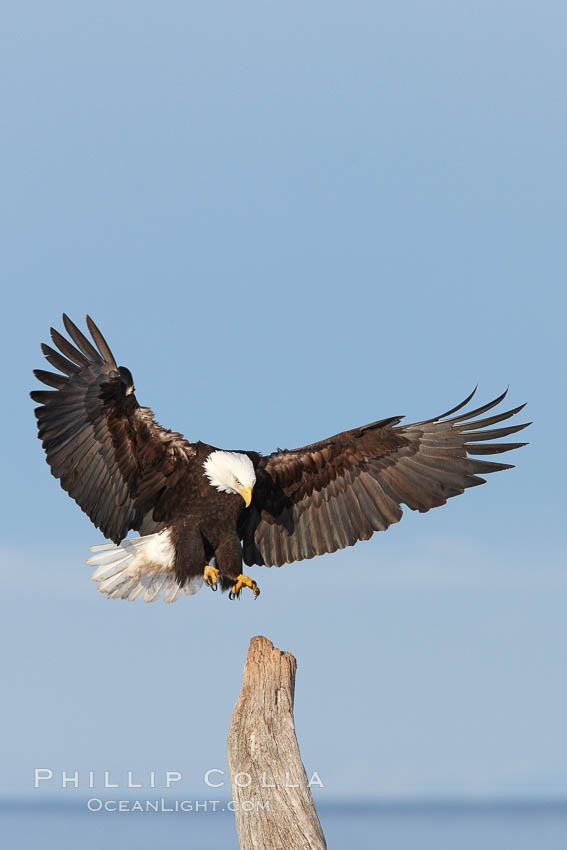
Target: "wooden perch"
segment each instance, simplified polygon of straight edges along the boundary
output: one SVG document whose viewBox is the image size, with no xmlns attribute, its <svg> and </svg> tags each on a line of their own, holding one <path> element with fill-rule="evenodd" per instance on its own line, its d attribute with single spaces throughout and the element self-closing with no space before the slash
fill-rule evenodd
<svg viewBox="0 0 567 850">
<path fill-rule="evenodd" d="M 243 677 L 242 688 L 233 713 L 229 731 L 227 751 L 237 828 L 241 850 L 326 850 L 326 843 L 317 815 L 296 738 L 293 713 L 296 661 L 293 655 L 275 648 L 265 637 L 257 636 L 251 639 Z"/>
</svg>

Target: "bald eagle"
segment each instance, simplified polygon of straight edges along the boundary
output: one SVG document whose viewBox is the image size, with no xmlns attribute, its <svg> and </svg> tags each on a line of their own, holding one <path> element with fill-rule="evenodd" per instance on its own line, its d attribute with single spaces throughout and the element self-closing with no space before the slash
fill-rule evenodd
<svg viewBox="0 0 567 850">
<path fill-rule="evenodd" d="M 265 457 L 254 451 L 227 451 L 199 441 L 194 443 L 156 423 L 151 410 L 138 404 L 131 371 L 117 363 L 106 341 L 90 317 L 85 317 L 92 343 L 65 314 L 63 324 L 74 345 L 54 328 L 50 332 L 55 348 L 42 344 L 46 359 L 57 371 L 34 370 L 35 377 L 53 389 L 33 391 L 39 434 L 52 474 L 110 542 L 95 546 L 87 563 L 96 567 L 92 578 L 109 598 L 176 601 L 180 595 L 196 593 L 204 583 L 230 591 L 230 598 L 237 598 L 246 586 L 258 597 L 258 584 L 243 572 L 242 564 L 277 566 L 333 552 L 367 539 L 400 520 L 403 505 L 423 513 L 472 487 L 486 482 L 478 475 L 511 468 L 509 464 L 477 459 L 472 455 L 492 455 L 518 448 L 526 444 L 491 442 L 521 431 L 528 423 L 483 430 L 516 415 L 525 405 L 481 419 L 475 418 L 498 405 L 507 393 L 468 413 L 461 412 L 475 393 L 441 416 L 400 426 L 401 416 L 386 418 L 294 450 L 279 450 Z M 125 539 L 130 529 L 139 532 L 140 537 Z"/>
</svg>

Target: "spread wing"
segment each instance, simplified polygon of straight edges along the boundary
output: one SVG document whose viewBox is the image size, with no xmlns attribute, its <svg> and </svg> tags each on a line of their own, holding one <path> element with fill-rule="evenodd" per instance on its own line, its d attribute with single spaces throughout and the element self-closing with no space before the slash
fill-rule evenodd
<svg viewBox="0 0 567 850">
<path fill-rule="evenodd" d="M 393 417 L 342 433 L 321 442 L 290 451 L 279 451 L 259 460 L 252 506 L 244 515 L 240 529 L 246 563 L 278 566 L 332 552 L 370 538 L 375 531 L 385 530 L 402 517 L 402 504 L 421 512 L 443 504 L 451 497 L 463 493 L 466 488 L 486 483 L 479 475 L 510 468 L 509 464 L 476 459 L 473 455 L 490 455 L 515 449 L 526 444 L 492 442 L 522 430 L 529 423 L 484 430 L 517 414 L 524 406 L 482 419 L 474 419 L 502 402 L 507 392 L 478 409 L 451 417 L 471 400 L 474 391 L 465 401 L 445 414 L 426 421 L 400 426 L 401 417 Z"/>
<path fill-rule="evenodd" d="M 118 366 L 104 338 L 92 320 L 87 315 L 87 325 L 95 345 L 64 314 L 63 323 L 75 346 L 53 328 L 50 335 L 58 351 L 43 343 L 42 350 L 47 360 L 58 372 L 34 370 L 36 377 L 54 390 L 31 392 L 31 398 L 42 406 L 35 409 L 39 434 L 53 475 L 105 536 L 119 544 L 130 529 L 138 529 L 159 501 L 161 495 L 177 483 L 194 453 L 193 447 L 180 435 L 163 428 L 154 421 L 152 411 L 139 405 L 134 394 L 133 379 L 128 369 Z"/>
</svg>

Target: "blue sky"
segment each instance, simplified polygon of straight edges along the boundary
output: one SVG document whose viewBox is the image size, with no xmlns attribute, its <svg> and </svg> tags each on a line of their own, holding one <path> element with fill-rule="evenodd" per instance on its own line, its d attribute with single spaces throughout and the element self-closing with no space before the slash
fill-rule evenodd
<svg viewBox="0 0 567 850">
<path fill-rule="evenodd" d="M 4 447 L 2 513 L 4 679 L 2 793 L 30 793 L 34 767 L 74 770 L 183 770 L 186 788 L 202 789 L 202 773 L 224 763 L 225 739 L 250 636 L 261 633 L 299 658 L 295 719 L 306 767 L 319 772 L 331 797 L 567 794 L 565 648 L 567 633 L 563 539 L 565 239 L 565 5 L 560 3 L 294 3 L 20 3 L 5 11 L 2 40 L 2 218 Z M 528 401 L 531 446 L 516 454 L 517 467 L 427 515 L 406 514 L 400 525 L 353 549 L 299 565 L 254 572 L 263 596 L 234 604 L 207 591 L 171 606 L 110 602 L 97 593 L 84 561 L 100 535 L 50 476 L 34 431 L 31 369 L 42 365 L 39 345 L 64 309 L 78 322 L 87 311 L 98 321 L 118 360 L 133 370 L 140 402 L 151 405 L 161 423 L 218 446 L 263 450 L 297 446 L 381 417 L 404 414 L 411 420 L 438 414 L 463 398 L 478 381 L 480 402 L 510 386 L 510 405 Z"/>
</svg>

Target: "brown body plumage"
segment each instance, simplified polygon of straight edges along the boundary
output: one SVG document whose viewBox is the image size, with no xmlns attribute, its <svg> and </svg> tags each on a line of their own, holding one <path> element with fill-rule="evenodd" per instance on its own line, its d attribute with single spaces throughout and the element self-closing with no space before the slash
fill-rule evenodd
<svg viewBox="0 0 567 850">
<path fill-rule="evenodd" d="M 403 504 L 422 513 L 485 481 L 481 476 L 511 466 L 473 457 L 501 453 L 526 444 L 497 442 L 527 426 L 523 424 L 484 430 L 513 416 L 524 407 L 477 419 L 502 401 L 506 394 L 468 413 L 460 412 L 474 395 L 440 417 L 400 426 L 401 417 L 393 417 L 347 431 L 309 446 L 264 457 L 255 452 L 240 452 L 250 459 L 256 477 L 249 508 L 235 491 L 220 492 L 204 473 L 203 464 L 214 452 L 226 453 L 202 442 L 193 443 L 155 423 L 152 412 L 138 404 L 130 371 L 117 365 L 107 344 L 90 317 L 86 319 L 94 346 L 65 315 L 64 323 L 74 345 L 53 329 L 51 335 L 58 350 L 42 345 L 47 360 L 63 375 L 36 369 L 35 375 L 54 391 L 35 391 L 31 395 L 41 406 L 36 409 L 39 432 L 52 473 L 108 539 L 119 545 L 130 529 L 146 536 L 166 531 L 175 554 L 168 566 L 123 569 L 108 594 L 132 599 L 133 580 L 143 574 L 146 588 L 151 580 L 155 599 L 157 574 L 183 589 L 214 556 L 223 586 L 227 586 L 240 575 L 242 563 L 275 566 L 309 558 L 349 546 L 400 520 Z"/>
</svg>

